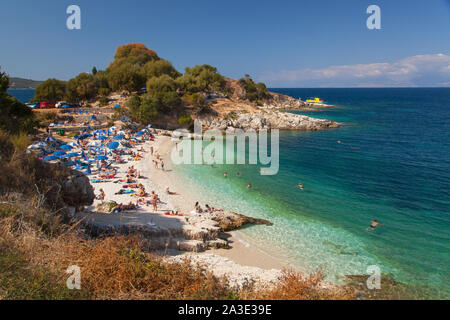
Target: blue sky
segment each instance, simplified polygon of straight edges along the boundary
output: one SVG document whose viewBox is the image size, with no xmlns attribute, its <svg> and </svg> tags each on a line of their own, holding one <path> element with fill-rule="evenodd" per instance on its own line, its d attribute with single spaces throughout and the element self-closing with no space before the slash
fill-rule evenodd
<svg viewBox="0 0 450 320">
<path fill-rule="evenodd" d="M 238 1 L 194 0 L 175 1 L 131 0 L 124 1 L 104 0 L 13 0 L 2 0 L 0 6 L 0 66 L 12 76 L 42 80 L 51 77 L 67 80 L 81 72 L 90 71 L 94 65 L 103 70 L 111 60 L 118 45 L 133 42 L 141 42 L 153 49 L 162 57 L 169 60 L 182 72 L 186 66 L 206 63 L 216 66 L 223 75 L 236 78 L 249 73 L 254 79 L 266 82 L 270 87 L 373 86 L 423 86 L 450 85 L 450 0 L 417 1 L 413 0 L 344 0 L 288 1 L 242 0 Z M 72 4 L 80 5 L 82 13 L 82 30 L 71 30 L 66 29 L 66 8 Z M 373 3 L 381 7 L 381 30 L 370 30 L 366 27 L 367 7 Z"/>
</svg>

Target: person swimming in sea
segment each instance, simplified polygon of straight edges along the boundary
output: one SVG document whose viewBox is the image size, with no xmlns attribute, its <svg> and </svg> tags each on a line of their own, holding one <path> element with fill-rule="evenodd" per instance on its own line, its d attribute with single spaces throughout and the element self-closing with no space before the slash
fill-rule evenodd
<svg viewBox="0 0 450 320">
<path fill-rule="evenodd" d="M 300 183 L 299 182 L 298 187 L 300 190 L 304 190 L 304 187 L 302 183 Z"/>
<path fill-rule="evenodd" d="M 370 231 L 372 230 L 376 230 L 374 229 L 378 226 L 382 226 L 384 224 L 380 224 L 376 218 L 375 220 L 373 220 L 371 224 L 371 225 L 366 229 Z"/>
</svg>

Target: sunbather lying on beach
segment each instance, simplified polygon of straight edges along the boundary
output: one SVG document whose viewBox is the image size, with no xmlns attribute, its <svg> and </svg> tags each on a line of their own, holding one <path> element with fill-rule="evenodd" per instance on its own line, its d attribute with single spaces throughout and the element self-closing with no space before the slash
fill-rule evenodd
<svg viewBox="0 0 450 320">
<path fill-rule="evenodd" d="M 169 189 L 169 187 L 167 187 L 165 192 L 166 192 L 167 195 L 175 195 L 178 193 L 174 192 L 171 192 Z"/>
<path fill-rule="evenodd" d="M 120 189 L 122 190 L 120 190 L 116 193 L 115 194 L 115 195 L 130 194 L 134 194 L 137 192 L 133 190 Z"/>
</svg>

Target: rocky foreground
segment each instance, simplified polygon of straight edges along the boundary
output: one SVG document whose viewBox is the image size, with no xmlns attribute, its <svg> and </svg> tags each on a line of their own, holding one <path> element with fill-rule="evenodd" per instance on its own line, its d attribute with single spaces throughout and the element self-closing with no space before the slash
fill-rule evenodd
<svg viewBox="0 0 450 320">
<path fill-rule="evenodd" d="M 232 231 L 250 224 L 261 224 L 269 226 L 273 224 L 266 220 L 253 218 L 232 212 L 220 211 L 198 215 L 164 217 L 156 215 L 135 215 L 128 213 L 124 216 L 119 214 L 112 214 L 108 212 L 113 205 L 109 202 L 104 202 L 98 206 L 98 213 L 92 212 L 78 215 L 77 219 L 88 233 L 93 236 L 112 235 L 139 235 L 151 250 L 169 249 L 173 249 L 181 251 L 202 252 L 211 249 L 229 249 L 230 247 L 228 240 L 229 236 L 226 232 Z"/>
</svg>

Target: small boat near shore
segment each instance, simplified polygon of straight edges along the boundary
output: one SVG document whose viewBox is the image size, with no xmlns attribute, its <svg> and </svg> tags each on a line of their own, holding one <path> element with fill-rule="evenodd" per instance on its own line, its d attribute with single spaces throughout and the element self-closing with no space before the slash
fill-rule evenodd
<svg viewBox="0 0 450 320">
<path fill-rule="evenodd" d="M 310 98 L 305 101 L 306 103 L 319 104 L 324 104 L 324 101 L 321 99 L 317 97 L 313 98 Z"/>
</svg>

